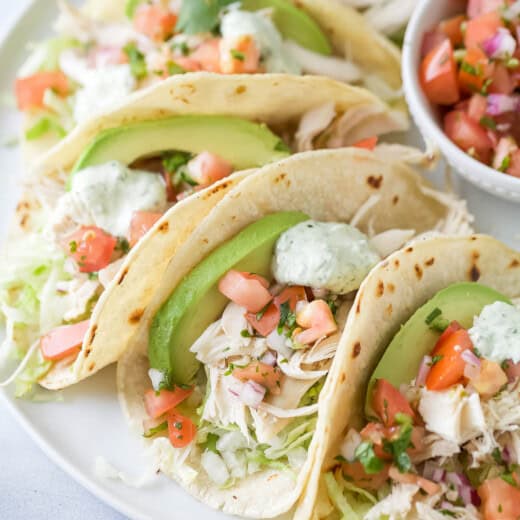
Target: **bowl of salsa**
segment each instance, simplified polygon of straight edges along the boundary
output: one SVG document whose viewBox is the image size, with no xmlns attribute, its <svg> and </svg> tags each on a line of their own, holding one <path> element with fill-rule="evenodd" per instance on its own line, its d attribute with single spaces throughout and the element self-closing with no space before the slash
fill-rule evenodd
<svg viewBox="0 0 520 520">
<path fill-rule="evenodd" d="M 419 4 L 409 25 L 403 47 L 403 77 L 405 93 L 413 117 L 428 143 L 438 147 L 451 165 L 466 179 L 487 191 L 512 200 L 520 201 L 520 0 L 425 0 Z"/>
</svg>

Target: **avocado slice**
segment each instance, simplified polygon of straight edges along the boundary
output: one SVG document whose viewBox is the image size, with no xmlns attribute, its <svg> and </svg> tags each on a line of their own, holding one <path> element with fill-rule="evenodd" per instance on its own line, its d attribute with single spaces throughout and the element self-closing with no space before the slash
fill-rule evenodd
<svg viewBox="0 0 520 520">
<path fill-rule="evenodd" d="M 276 26 L 284 38 L 292 40 L 301 46 L 319 54 L 328 55 L 332 55 L 332 49 L 327 37 L 316 22 L 305 12 L 297 7 L 287 0 L 242 0 L 242 9 L 250 11 L 257 11 L 263 9 L 273 9 L 273 21 Z"/>
<path fill-rule="evenodd" d="M 199 363 L 189 349 L 209 325 L 220 317 L 228 302 L 227 298 L 218 291 L 218 281 L 232 268 L 258 274 L 271 279 L 271 264 L 274 246 L 281 233 L 310 217 L 300 212 L 278 212 L 267 216 L 243 229 L 238 235 L 216 249 L 193 269 L 179 284 L 155 316 L 150 330 L 148 352 L 151 367 L 168 374 L 171 381 L 176 384 L 191 384 L 198 370 Z"/>
<path fill-rule="evenodd" d="M 409 383 L 416 375 L 423 357 L 431 352 L 440 336 L 441 332 L 432 329 L 427 322 L 428 318 L 438 313 L 437 309 L 442 313 L 442 317 L 450 321 L 457 321 L 465 328 L 470 328 L 473 324 L 474 317 L 480 314 L 484 307 L 497 301 L 501 301 L 511 304 L 509 299 L 492 288 L 476 283 L 463 282 L 454 284 L 442 290 L 414 313 L 396 335 L 386 350 L 369 381 L 365 404 L 365 412 L 367 416 L 373 416 L 371 404 L 373 387 L 377 379 L 384 378 L 398 388 L 403 383 Z"/>
<path fill-rule="evenodd" d="M 115 160 L 129 165 L 138 158 L 169 150 L 175 150 L 196 153 L 211 151 L 229 162 L 238 170 L 242 170 L 262 166 L 289 156 L 290 150 L 281 139 L 270 131 L 265 125 L 234 117 L 206 115 L 187 115 L 158 120 L 152 120 L 125 125 L 103 131 L 88 145 L 73 167 L 72 175 L 82 169 Z"/>
</svg>

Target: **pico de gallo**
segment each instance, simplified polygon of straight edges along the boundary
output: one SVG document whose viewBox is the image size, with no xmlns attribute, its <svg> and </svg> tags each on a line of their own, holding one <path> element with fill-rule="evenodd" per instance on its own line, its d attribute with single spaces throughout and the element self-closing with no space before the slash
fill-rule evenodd
<svg viewBox="0 0 520 520">
<path fill-rule="evenodd" d="M 442 111 L 443 127 L 446 134 L 456 145 L 477 160 L 501 172 L 516 177 L 520 177 L 520 121 L 519 117 L 520 55 L 519 39 L 520 15 L 520 2 L 508 0 L 469 0 L 466 11 L 443 21 L 436 27 L 425 35 L 422 44 L 422 59 L 419 73 L 421 86 L 427 98 Z"/>
<path fill-rule="evenodd" d="M 519 309 L 503 300 L 485 306 L 469 328 L 464 328 L 457 321 L 450 322 L 436 309 L 434 320 L 429 321 L 431 327 L 440 334 L 432 349 L 422 360 L 413 380 L 398 387 L 384 378 L 376 379 L 369 391 L 370 410 L 365 426 L 360 429 L 351 428 L 342 442 L 337 465 L 325 478 L 330 497 L 337 509 L 352 519 L 378 520 L 382 518 L 408 519 L 423 518 L 439 519 L 449 517 L 472 520 L 512 520 L 520 517 L 520 421 L 519 408 L 520 376 Z"/>
<path fill-rule="evenodd" d="M 194 0 L 178 2 L 126 0 L 126 16 L 116 21 L 100 21 L 89 18 L 87 12 L 60 1 L 61 12 L 56 24 L 57 36 L 35 46 L 34 51 L 19 71 L 15 86 L 18 108 L 29 116 L 25 137 L 30 141 L 53 135 L 61 139 L 76 125 L 124 100 L 131 93 L 174 75 L 202 71 L 229 74 L 285 73 L 300 75 L 305 73 L 329 76 L 344 82 L 364 83 L 361 67 L 342 57 L 335 56 L 327 37 L 312 18 L 288 0 L 278 0 L 268 9 L 255 9 L 256 2 L 223 0 L 214 1 Z M 380 85 L 383 80 L 371 79 L 372 83 Z"/>
</svg>

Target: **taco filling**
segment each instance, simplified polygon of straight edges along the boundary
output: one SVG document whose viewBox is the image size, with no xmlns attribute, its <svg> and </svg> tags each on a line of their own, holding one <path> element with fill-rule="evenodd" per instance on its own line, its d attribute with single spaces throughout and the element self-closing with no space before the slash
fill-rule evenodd
<svg viewBox="0 0 520 520">
<path fill-rule="evenodd" d="M 369 383 L 365 409 L 366 422 L 362 428 L 351 428 L 342 442 L 337 467 L 325 476 L 329 496 L 344 518 L 361 519 L 455 518 L 492 520 L 518 518 L 520 514 L 519 432 L 520 312 L 505 296 L 480 284 L 460 283 L 443 290 L 409 319 L 388 347 Z"/>
<path fill-rule="evenodd" d="M 335 55 L 329 38 L 316 21 L 303 9 L 286 0 L 243 0 L 239 2 L 228 0 L 195 0 L 172 2 L 127 0 L 125 17 L 121 4 L 112 8 L 118 16 L 104 15 L 102 21 L 90 16 L 97 6 L 87 4 L 81 11 L 65 2 L 60 2 L 60 15 L 55 26 L 58 36 L 39 44 L 19 71 L 15 88 L 18 107 L 30 116 L 25 136 L 29 142 L 50 135 L 62 138 L 76 125 L 121 102 L 130 94 L 174 75 L 202 71 L 226 74 L 284 73 L 297 75 L 308 74 L 322 75 L 345 82 L 368 86 L 380 92 L 397 91 L 399 84 L 388 85 L 376 74 L 363 73 L 363 63 L 354 63 L 343 56 Z M 391 55 L 395 59 L 396 77 L 398 77 L 398 59 Z M 336 9 L 346 10 L 345 6 L 337 5 Z M 346 41 L 339 48 L 348 47 Z"/>
</svg>

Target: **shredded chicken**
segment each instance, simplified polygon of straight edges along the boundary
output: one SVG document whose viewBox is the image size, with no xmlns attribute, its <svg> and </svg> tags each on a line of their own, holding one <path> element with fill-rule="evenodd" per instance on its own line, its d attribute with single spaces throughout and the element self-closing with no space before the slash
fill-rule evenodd
<svg viewBox="0 0 520 520">
<path fill-rule="evenodd" d="M 313 150 L 313 143 L 314 139 L 328 128 L 334 120 L 336 116 L 336 111 L 334 102 L 331 102 L 316 108 L 304 114 L 300 121 L 298 130 L 295 135 L 296 150 L 300 152 Z"/>
<path fill-rule="evenodd" d="M 84 316 L 88 305 L 97 294 L 100 288 L 100 283 L 96 280 L 91 280 L 83 275 L 68 282 L 60 282 L 56 285 L 59 292 L 69 295 L 68 301 L 71 305 L 69 309 L 64 313 L 63 318 L 66 321 L 74 321 Z"/>
<path fill-rule="evenodd" d="M 384 258 L 401 248 L 410 240 L 415 236 L 415 230 L 392 229 L 374 236 L 370 239 L 370 243 L 383 259 Z"/>
<path fill-rule="evenodd" d="M 350 225 L 355 227 L 359 227 L 359 225 L 369 213 L 378 203 L 382 197 L 379 195 L 371 195 L 359 208 L 355 214 L 350 221 Z"/>
<path fill-rule="evenodd" d="M 398 484 L 392 488 L 392 492 L 386 497 L 375 505 L 365 516 L 365 520 L 378 520 L 386 515 L 389 520 L 404 520 L 412 510 L 414 496 L 419 492 L 419 486 L 410 484 Z"/>
<path fill-rule="evenodd" d="M 380 0 L 377 4 L 368 9 L 364 14 L 369 23 L 377 30 L 387 35 L 392 35 L 396 33 L 406 25 L 412 14 L 419 0 Z"/>
</svg>

